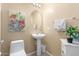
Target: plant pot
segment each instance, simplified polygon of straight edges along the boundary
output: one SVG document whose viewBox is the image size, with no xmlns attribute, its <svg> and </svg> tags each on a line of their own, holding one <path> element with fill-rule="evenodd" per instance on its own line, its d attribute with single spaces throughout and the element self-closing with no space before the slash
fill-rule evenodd
<svg viewBox="0 0 79 59">
<path fill-rule="evenodd" d="M 72 43 L 73 42 L 73 38 L 67 38 L 68 43 Z"/>
</svg>

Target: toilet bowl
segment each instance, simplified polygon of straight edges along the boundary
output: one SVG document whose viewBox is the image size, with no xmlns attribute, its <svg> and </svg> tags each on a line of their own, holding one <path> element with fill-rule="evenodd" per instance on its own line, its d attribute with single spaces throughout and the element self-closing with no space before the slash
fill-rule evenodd
<svg viewBox="0 0 79 59">
<path fill-rule="evenodd" d="M 24 47 L 24 41 L 22 40 L 14 40 L 16 41 L 11 41 L 10 50 L 10 56 L 26 56 L 25 50 Z"/>
</svg>

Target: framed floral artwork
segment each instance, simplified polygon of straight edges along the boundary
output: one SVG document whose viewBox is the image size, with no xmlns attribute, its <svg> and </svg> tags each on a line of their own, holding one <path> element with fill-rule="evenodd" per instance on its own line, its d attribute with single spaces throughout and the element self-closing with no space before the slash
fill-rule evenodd
<svg viewBox="0 0 79 59">
<path fill-rule="evenodd" d="M 9 19 L 9 31 L 14 32 L 20 32 L 24 31 L 25 23 L 25 19 L 24 15 L 20 12 L 16 12 L 15 14 L 10 14 Z"/>
</svg>

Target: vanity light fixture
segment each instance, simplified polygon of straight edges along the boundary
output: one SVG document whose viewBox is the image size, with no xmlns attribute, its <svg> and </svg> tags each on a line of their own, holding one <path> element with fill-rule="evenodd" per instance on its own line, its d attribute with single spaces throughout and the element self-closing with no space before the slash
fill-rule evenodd
<svg viewBox="0 0 79 59">
<path fill-rule="evenodd" d="M 33 3 L 33 6 L 40 8 L 42 5 L 39 3 Z"/>
</svg>

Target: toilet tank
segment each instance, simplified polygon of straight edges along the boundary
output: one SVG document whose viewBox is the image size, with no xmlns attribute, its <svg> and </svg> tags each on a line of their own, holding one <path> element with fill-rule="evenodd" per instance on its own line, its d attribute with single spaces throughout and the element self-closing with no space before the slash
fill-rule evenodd
<svg viewBox="0 0 79 59">
<path fill-rule="evenodd" d="M 22 50 L 24 50 L 24 41 L 22 40 L 14 40 L 16 41 L 11 41 L 10 49 L 10 53 L 14 53 L 18 52 Z"/>
</svg>

